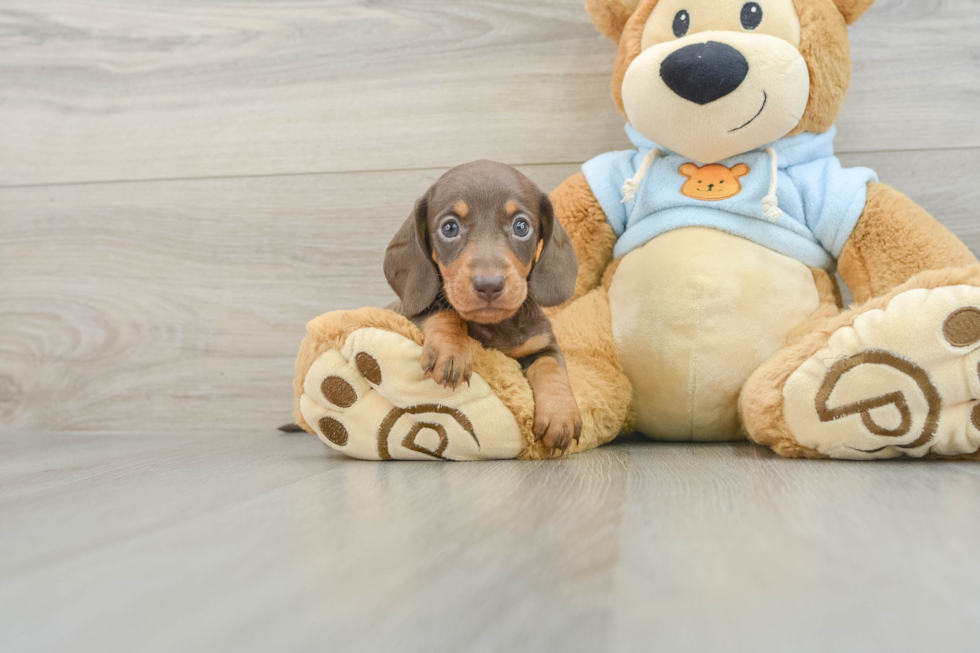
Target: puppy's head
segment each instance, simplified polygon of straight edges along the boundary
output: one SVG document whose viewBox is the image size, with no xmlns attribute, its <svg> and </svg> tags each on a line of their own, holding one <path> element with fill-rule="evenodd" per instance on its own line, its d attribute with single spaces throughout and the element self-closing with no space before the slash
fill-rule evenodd
<svg viewBox="0 0 980 653">
<path fill-rule="evenodd" d="M 577 272 L 577 262 L 569 235 L 555 218 L 550 199 L 532 181 L 511 167 L 488 161 L 477 161 L 452 169 L 444 175 L 417 201 L 413 212 L 389 245 L 384 264 L 386 278 L 401 300 L 404 312 L 411 315 L 422 312 L 434 302 L 442 285 L 447 300 L 465 320 L 487 324 L 499 322 L 512 316 L 529 296 L 543 306 L 558 305 L 572 296 Z"/>
</svg>

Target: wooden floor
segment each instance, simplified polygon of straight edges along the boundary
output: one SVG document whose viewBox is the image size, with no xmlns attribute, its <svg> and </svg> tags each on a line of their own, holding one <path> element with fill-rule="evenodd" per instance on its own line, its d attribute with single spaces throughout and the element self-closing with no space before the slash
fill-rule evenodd
<svg viewBox="0 0 980 653">
<path fill-rule="evenodd" d="M 974 649 L 980 630 L 980 469 L 975 464 L 895 462 L 870 465 L 840 462 L 787 461 L 751 444 L 689 445 L 624 441 L 559 462 L 429 463 L 368 464 L 329 452 L 314 437 L 253 431 L 196 435 L 169 431 L 143 434 L 8 434 L 0 439 L 0 617 L 4 651 L 434 651 L 802 651 L 964 651 Z"/>
<path fill-rule="evenodd" d="M 980 636 L 980 467 L 963 464 L 837 464 L 781 460 L 751 445 L 686 446 L 627 441 L 559 463 L 367 464 L 338 458 L 313 438 L 274 432 L 291 414 L 293 359 L 307 320 L 322 312 L 390 301 L 380 264 L 385 245 L 423 190 L 448 167 L 480 157 L 512 163 L 550 189 L 596 154 L 629 146 L 608 90 L 616 48 L 595 32 L 579 0 L 200 0 L 188 2 L 105 0 L 0 0 L 0 411 L 0 651 L 380 651 L 611 650 L 884 651 L 964 649 Z M 980 14 L 974 0 L 881 0 L 851 29 L 854 85 L 838 125 L 837 151 L 845 165 L 866 165 L 921 204 L 980 253 L 980 65 Z"/>
</svg>

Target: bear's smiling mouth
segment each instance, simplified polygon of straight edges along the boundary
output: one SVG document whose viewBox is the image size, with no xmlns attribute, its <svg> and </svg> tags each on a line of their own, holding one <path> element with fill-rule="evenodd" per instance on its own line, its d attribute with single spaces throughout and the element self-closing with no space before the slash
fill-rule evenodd
<svg viewBox="0 0 980 653">
<path fill-rule="evenodd" d="M 739 127 L 733 129 L 728 132 L 730 133 L 735 132 L 747 126 L 756 120 L 763 111 L 766 105 L 768 97 L 766 92 L 764 90 L 763 93 L 764 97 L 762 105 L 757 113 L 750 120 Z"/>
</svg>

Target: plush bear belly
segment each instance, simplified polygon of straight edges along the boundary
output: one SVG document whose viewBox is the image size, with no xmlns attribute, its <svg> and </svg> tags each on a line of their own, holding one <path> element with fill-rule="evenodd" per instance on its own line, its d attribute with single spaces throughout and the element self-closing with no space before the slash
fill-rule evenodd
<svg viewBox="0 0 980 653">
<path fill-rule="evenodd" d="M 813 314 L 821 301 L 810 269 L 800 262 L 745 239 L 709 228 L 684 228 L 665 233 L 624 257 L 615 273 L 609 291 L 614 336 L 622 366 L 634 389 L 635 429 L 657 439 L 709 441 L 743 438 L 737 414 L 737 401 L 742 384 L 757 367 L 779 349 L 789 331 Z"/>
</svg>

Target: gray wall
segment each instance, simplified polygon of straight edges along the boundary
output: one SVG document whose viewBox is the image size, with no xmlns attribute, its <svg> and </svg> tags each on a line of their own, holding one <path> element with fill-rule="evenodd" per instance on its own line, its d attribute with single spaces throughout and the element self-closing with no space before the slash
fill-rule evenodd
<svg viewBox="0 0 980 653">
<path fill-rule="evenodd" d="M 281 423 L 290 417 L 292 361 L 307 320 L 324 311 L 388 302 L 391 297 L 380 270 L 384 246 L 419 194 L 447 167 L 482 156 L 518 165 L 545 187 L 552 187 L 597 153 L 629 146 L 608 91 L 615 47 L 595 32 L 579 0 L 416 1 L 178 2 L 3 0 L 0 4 L 0 383 L 0 430 L 231 430 Z M 854 86 L 839 123 L 838 149 L 845 164 L 874 166 L 884 180 L 912 196 L 980 252 L 980 226 L 975 211 L 980 194 L 980 12 L 974 0 L 882 0 L 852 29 Z"/>
</svg>

